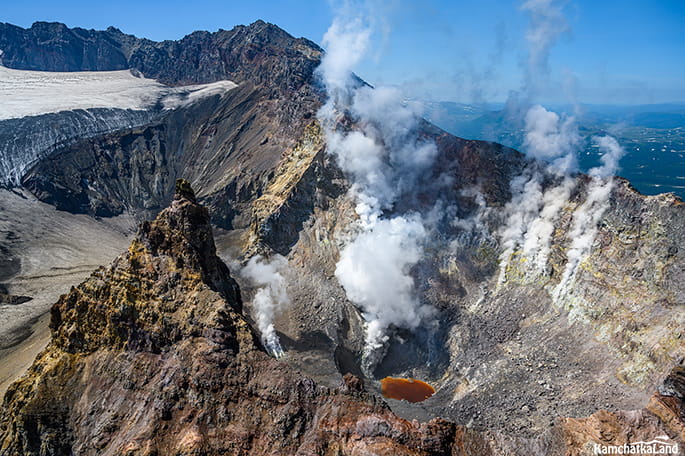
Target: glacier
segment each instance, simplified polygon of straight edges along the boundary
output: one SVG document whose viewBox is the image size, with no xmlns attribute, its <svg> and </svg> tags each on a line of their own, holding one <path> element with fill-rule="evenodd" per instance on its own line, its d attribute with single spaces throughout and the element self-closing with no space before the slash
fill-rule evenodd
<svg viewBox="0 0 685 456">
<path fill-rule="evenodd" d="M 170 87 L 153 80 L 138 76 L 128 70 L 89 72 L 51 72 L 16 70 L 0 66 L 0 186 L 7 187 L 20 186 L 23 175 L 39 160 L 81 139 L 100 135 L 127 128 L 134 128 L 158 120 L 169 111 L 187 106 L 204 97 L 223 94 L 237 85 L 230 81 L 221 81 L 209 84 Z"/>
</svg>

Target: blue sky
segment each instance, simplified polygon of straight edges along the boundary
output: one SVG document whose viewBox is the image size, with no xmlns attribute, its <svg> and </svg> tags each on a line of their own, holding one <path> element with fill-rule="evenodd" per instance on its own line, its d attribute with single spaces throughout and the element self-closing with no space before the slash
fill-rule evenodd
<svg viewBox="0 0 685 456">
<path fill-rule="evenodd" d="M 525 36 L 530 17 L 521 8 L 521 0 L 427 0 L 421 1 L 395 0 L 369 3 L 377 26 L 373 50 L 356 72 L 370 83 L 401 86 L 410 98 L 467 102 L 504 101 L 512 90 L 522 90 L 527 52 Z M 634 104 L 685 101 L 685 0 L 569 0 L 560 2 L 568 29 L 552 47 L 549 57 L 549 75 L 536 101 L 545 102 L 627 103 Z M 22 2 L 5 2 L 0 13 L 0 20 L 26 27 L 36 20 L 59 21 L 71 26 L 102 29 L 112 24 L 128 33 L 156 40 L 177 39 L 195 30 L 229 29 L 236 24 L 248 24 L 260 18 L 278 25 L 294 35 L 320 41 L 339 7 L 335 2 L 295 0 L 236 2 L 210 0 L 193 2 L 173 0 L 98 2 L 79 0 L 26 0 Z"/>
</svg>

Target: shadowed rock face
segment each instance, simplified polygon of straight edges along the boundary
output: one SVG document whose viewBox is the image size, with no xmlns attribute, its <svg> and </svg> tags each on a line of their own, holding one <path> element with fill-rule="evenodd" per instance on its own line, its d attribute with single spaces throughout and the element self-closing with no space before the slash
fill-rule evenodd
<svg viewBox="0 0 685 456">
<path fill-rule="evenodd" d="M 89 70 L 119 69 L 114 61 L 88 66 L 74 55 L 102 42 L 115 47 L 126 57 L 128 67 L 168 84 L 177 85 L 232 80 L 240 85 L 223 96 L 214 96 L 164 115 L 150 124 L 88 139 L 65 142 L 20 176 L 22 184 L 40 199 L 66 211 L 109 217 L 127 211 L 141 214 L 141 218 L 152 217 L 169 203 L 173 194 L 173 182 L 179 176 L 201 185 L 203 198 L 213 212 L 215 223 L 226 229 L 245 228 L 252 223 L 250 203 L 261 195 L 286 151 L 294 148 L 312 121 L 324 95 L 313 83 L 313 72 L 320 60 L 321 49 L 309 40 L 294 38 L 276 26 L 259 21 L 253 24 L 215 33 L 197 32 L 181 40 L 158 43 L 125 35 L 118 30 L 94 31 L 67 28 L 61 24 L 37 23 L 27 30 L 0 23 L 0 44 L 2 63 L 11 68 L 47 70 Z M 64 62 L 64 68 L 49 59 L 40 59 L 44 53 Z M 76 43 L 77 51 L 65 45 L 67 41 Z"/>
<path fill-rule="evenodd" d="M 99 32 L 80 28 L 70 29 L 63 24 L 59 23 L 36 22 L 29 30 L 9 24 L 0 23 L 0 47 L 3 51 L 0 61 L 6 67 L 19 69 L 49 71 L 89 71 L 120 70 L 128 68 L 127 60 L 119 45 L 105 32 Z"/>
<path fill-rule="evenodd" d="M 221 30 L 215 33 L 201 31 L 195 32 L 177 41 L 156 42 L 127 35 L 112 26 L 104 31 L 70 28 L 60 23 L 37 22 L 27 29 L 0 22 L 0 63 L 8 68 L 44 71 L 97 71 L 133 69 L 148 77 L 170 85 L 182 85 L 213 82 L 228 79 L 238 83 L 248 81 L 273 88 L 276 93 L 296 89 L 307 81 L 316 67 L 321 50 L 316 44 L 303 38 L 295 39 L 273 24 L 258 21 L 248 26 L 238 26 L 231 30 Z"/>
</svg>

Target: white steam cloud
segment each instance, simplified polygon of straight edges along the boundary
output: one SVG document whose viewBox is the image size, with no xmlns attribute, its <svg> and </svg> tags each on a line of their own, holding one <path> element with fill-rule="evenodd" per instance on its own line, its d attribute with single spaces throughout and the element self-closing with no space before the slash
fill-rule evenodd
<svg viewBox="0 0 685 456">
<path fill-rule="evenodd" d="M 588 174 L 593 177 L 598 178 L 606 178 L 615 175 L 619 168 L 619 162 L 625 153 L 625 150 L 621 147 L 616 139 L 607 135 L 605 136 L 593 138 L 595 143 L 603 153 L 600 159 L 602 165 L 589 170 Z"/>
<path fill-rule="evenodd" d="M 411 196 L 423 174 L 432 166 L 437 150 L 434 143 L 418 138 L 418 116 L 403 100 L 399 91 L 391 88 L 370 88 L 353 75 L 352 70 L 367 50 L 372 32 L 370 26 L 360 18 L 342 15 L 336 18 L 324 37 L 323 44 L 327 51 L 317 71 L 328 93 L 328 100 L 318 113 L 318 118 L 324 128 L 328 152 L 335 156 L 340 167 L 349 178 L 359 220 L 356 235 L 341 251 L 335 274 L 351 302 L 359 308 L 367 324 L 366 333 L 365 365 L 368 369 L 379 359 L 388 340 L 391 327 L 413 329 L 432 317 L 434 309 L 421 304 L 417 296 L 411 270 L 423 256 L 423 243 L 426 236 L 425 222 L 418 213 L 390 214 L 400 200 Z M 348 118 L 355 123 L 351 130 L 343 126 Z"/>
<path fill-rule="evenodd" d="M 328 95 L 338 102 L 343 101 L 334 99 L 350 92 L 356 83 L 352 75 L 352 70 L 364 56 L 368 49 L 372 31 L 368 23 L 360 17 L 345 18 L 337 17 L 324 35 L 322 43 L 326 49 L 326 53 L 317 71 L 324 76 L 324 82 L 328 91 Z"/>
<path fill-rule="evenodd" d="M 411 267 L 421 259 L 423 252 L 421 244 L 427 234 L 419 215 L 406 217 L 397 217 L 379 220 L 360 233 L 353 242 L 343 249 L 336 271 L 336 276 L 346 292 L 348 298 L 362 309 L 364 319 L 368 322 L 366 341 L 368 350 L 381 350 L 388 339 L 387 330 L 391 325 L 415 330 L 420 323 L 434 314 L 431 306 L 420 305 L 414 295 L 414 279 L 409 275 Z"/>
<path fill-rule="evenodd" d="M 527 155 L 546 162 L 550 163 L 550 170 L 560 175 L 573 171 L 576 166 L 576 151 L 580 145 L 581 140 L 574 117 L 560 118 L 558 114 L 547 110 L 538 104 L 528 110 L 525 120 L 525 126 L 524 149 Z"/>
<path fill-rule="evenodd" d="M 608 206 L 608 202 L 614 183 L 613 176 L 618 169 L 618 162 L 625 152 L 623 148 L 619 145 L 615 138 L 607 136 L 593 138 L 595 142 L 603 153 L 601 159 L 602 165 L 591 169 L 588 173 L 591 177 L 587 192 L 587 197 L 583 204 L 575 211 L 571 229 L 568 235 L 572 242 L 567 253 L 567 262 L 564 272 L 560 281 L 553 291 L 553 296 L 556 301 L 568 294 L 570 284 L 576 276 L 579 265 L 589 254 L 594 243 L 599 223 Z"/>
<path fill-rule="evenodd" d="M 529 96 L 537 95 L 543 88 L 541 83 L 549 78 L 549 59 L 552 48 L 561 36 L 570 30 L 562 12 L 563 2 L 555 0 L 527 0 L 522 4 L 521 9 L 529 13 L 530 23 L 526 33 L 526 40 L 528 44 L 528 66 L 526 72 L 526 86 Z"/>
<path fill-rule="evenodd" d="M 283 273 L 288 267 L 287 259 L 280 255 L 273 255 L 269 261 L 258 255 L 251 258 L 240 272 L 241 276 L 251 282 L 258 289 L 254 296 L 252 304 L 258 329 L 260 333 L 262 342 L 269 352 L 276 357 L 281 357 L 284 353 L 273 324 L 274 319 L 291 303 L 286 290 L 286 283 Z"/>
<path fill-rule="evenodd" d="M 523 174 L 512 179 L 511 183 L 512 199 L 505 205 L 504 212 L 507 216 L 507 220 L 500 233 L 503 250 L 500 256 L 500 274 L 498 280 L 498 287 L 506 281 L 506 273 L 513 254 L 523 241 L 528 228 L 538 216 L 542 199 L 542 190 L 538 171 L 533 171 L 532 175 Z"/>
<path fill-rule="evenodd" d="M 549 111 L 537 104 L 528 111 L 525 121 L 526 129 L 524 147 L 528 155 L 549 162 L 547 172 L 563 178 L 560 183 L 544 191 L 540 205 L 540 213 L 526 228 L 523 240 L 523 254 L 529 262 L 529 267 L 536 271 L 545 272 L 550 251 L 555 222 L 561 209 L 567 203 L 576 181 L 567 175 L 577 168 L 576 152 L 581 144 L 581 140 L 574 117 L 561 118 L 555 113 Z M 534 178 L 539 183 L 542 177 L 539 173 L 535 173 Z"/>
<path fill-rule="evenodd" d="M 524 237 L 523 244 L 523 254 L 530 262 L 530 269 L 543 273 L 547 271 L 547 263 L 550 252 L 555 223 L 562 208 L 568 201 L 576 181 L 566 175 L 560 184 L 550 188 L 545 191 L 542 197 L 542 207 L 537 218 L 529 225 Z"/>
<path fill-rule="evenodd" d="M 506 270 L 515 251 L 521 247 L 529 269 L 535 272 L 545 273 L 550 251 L 555 222 L 560 211 L 567 202 L 575 184 L 574 180 L 567 175 L 576 168 L 576 150 L 580 147 L 581 140 L 574 117 L 563 118 L 539 105 L 535 105 L 528 110 L 525 121 L 524 149 L 527 155 L 547 163 L 545 172 L 561 182 L 543 191 L 544 173 L 535 167 L 529 167 L 524 174 L 513 179 L 511 184 L 512 200 L 504 207 L 508 218 L 504 228 L 501 232 L 501 241 L 504 249 L 500 257 L 501 266 L 498 285 L 503 284 L 506 280 Z"/>
<path fill-rule="evenodd" d="M 526 109 L 523 147 L 527 155 L 547 164 L 544 170 L 530 165 L 522 175 L 511 180 L 512 199 L 505 207 L 507 221 L 500 233 L 502 249 L 498 287 L 507 280 L 507 270 L 513 256 L 519 251 L 528 272 L 546 273 L 556 223 L 576 184 L 576 179 L 569 176 L 577 167 L 576 151 L 583 145 L 574 116 L 562 118 L 538 105 Z M 608 201 L 613 185 L 613 177 L 624 151 L 613 137 L 607 136 L 593 139 L 602 152 L 601 165 L 588 171 L 591 180 L 587 188 L 587 198 L 575 211 L 568 235 L 571 244 L 567 252 L 567 263 L 560 282 L 552 292 L 555 301 L 566 295 L 580 263 L 587 257 L 593 245 L 600 219 L 608 207 Z M 563 2 L 554 0 L 526 0 L 520 8 L 529 13 L 530 21 L 526 36 L 529 50 L 524 89 L 527 101 L 538 96 L 544 88 L 542 83 L 549 79 L 549 58 L 552 47 L 569 28 L 562 12 Z M 512 98 L 510 112 L 521 114 L 525 108 Z M 543 191 L 543 183 L 550 179 L 555 183 Z"/>
<path fill-rule="evenodd" d="M 556 223 L 561 211 L 568 202 L 577 181 L 569 176 L 578 168 L 576 154 L 582 143 L 575 118 L 571 116 L 561 117 L 539 105 L 534 105 L 528 108 L 513 99 L 508 103 L 510 112 L 520 115 L 525 111 L 523 149 L 528 156 L 547 164 L 543 170 L 535 165 L 528 167 L 523 175 L 511 180 L 512 199 L 505 208 L 508 219 L 500 233 L 503 250 L 500 259 L 500 271 L 498 286 L 505 282 L 507 270 L 513 256 L 519 250 L 527 271 L 535 274 L 546 273 Z M 526 35 L 528 47 L 528 59 L 525 71 L 524 91 L 526 103 L 540 95 L 550 77 L 549 61 L 552 48 L 562 35 L 570 30 L 562 11 L 564 1 L 550 0 L 525 0 L 520 8 L 527 12 L 530 20 Z M 545 189 L 543 184 L 551 180 L 553 184 Z"/>
</svg>

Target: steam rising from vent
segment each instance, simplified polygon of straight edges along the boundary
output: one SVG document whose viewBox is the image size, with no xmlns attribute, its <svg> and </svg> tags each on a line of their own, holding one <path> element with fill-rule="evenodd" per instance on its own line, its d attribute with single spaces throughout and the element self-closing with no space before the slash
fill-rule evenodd
<svg viewBox="0 0 685 456">
<path fill-rule="evenodd" d="M 268 262 L 260 254 L 251 258 L 239 274 L 251 282 L 254 286 L 259 287 L 252 301 L 257 326 L 260 332 L 262 342 L 269 352 L 276 357 L 281 357 L 284 353 L 273 324 L 274 319 L 291 303 L 287 294 L 285 280 L 282 274 L 289 267 L 286 258 L 280 255 L 274 255 Z"/>
<path fill-rule="evenodd" d="M 556 185 L 545 190 L 540 201 L 540 211 L 537 218 L 527 226 L 523 240 L 523 254 L 527 259 L 532 260 L 530 267 L 537 271 L 545 272 L 549 255 L 554 227 L 554 223 L 560 211 L 567 202 L 576 183 L 567 174 L 575 170 L 577 161 L 575 152 L 579 147 L 581 140 L 574 117 L 561 118 L 555 113 L 549 111 L 537 104 L 529 110 L 526 116 L 526 129 L 524 145 L 527 154 L 541 160 L 550 162 L 547 168 L 547 172 L 559 176 L 563 176 L 561 181 Z M 542 178 L 539 173 L 535 173 L 534 178 L 539 184 Z"/>
<path fill-rule="evenodd" d="M 598 178 L 606 178 L 615 175 L 619 168 L 619 162 L 625 153 L 625 151 L 619 144 L 616 139 L 607 135 L 605 136 L 593 138 L 596 145 L 604 152 L 600 159 L 602 165 L 589 170 L 588 174 L 593 177 Z"/>
<path fill-rule="evenodd" d="M 366 331 L 365 368 L 369 369 L 381 358 L 391 327 L 413 329 L 432 317 L 434 309 L 419 302 L 410 272 L 423 255 L 423 242 L 426 235 L 425 221 L 419 213 L 389 214 L 399 201 L 410 197 L 422 178 L 431 167 L 438 151 L 434 143 L 421 140 L 418 136 L 418 114 L 404 103 L 400 92 L 391 88 L 370 88 L 354 76 L 351 69 L 364 57 L 373 31 L 360 17 L 342 15 L 336 18 L 324 37 L 323 44 L 327 51 L 317 72 L 329 95 L 328 102 L 318 111 L 318 118 L 325 130 L 328 152 L 335 156 L 338 164 L 351 181 L 351 195 L 356 203 L 356 212 L 359 218 L 352 240 L 342 249 L 335 273 L 349 300 L 359 307 L 367 324 Z M 351 129 L 344 127 L 350 119 L 355 123 Z"/>
<path fill-rule="evenodd" d="M 415 214 L 408 217 L 397 217 L 379 220 L 358 234 L 355 240 L 343 249 L 336 270 L 336 276 L 346 291 L 348 298 L 362 309 L 363 317 L 368 324 L 366 338 L 367 348 L 372 351 L 382 349 L 388 338 L 387 329 L 392 325 L 414 330 L 423 320 L 432 316 L 434 308 L 419 304 L 414 295 L 414 282 L 409 274 L 411 267 L 421 259 L 423 252 L 421 244 L 427 234 L 419 216 Z"/>
<path fill-rule="evenodd" d="M 558 114 L 547 110 L 539 105 L 535 105 L 527 112 L 525 120 L 525 128 L 524 149 L 529 156 L 550 163 L 550 170 L 560 175 L 576 170 L 576 158 L 575 153 L 580 144 L 581 140 L 574 117 L 560 118 Z"/>
<path fill-rule="evenodd" d="M 529 167 L 524 174 L 513 179 L 511 185 L 512 199 L 505 207 L 507 221 L 501 233 L 501 240 L 504 250 L 500 257 L 500 274 L 497 285 L 503 284 L 506 280 L 507 268 L 515 251 L 521 246 L 529 268 L 536 272 L 545 272 L 554 230 L 554 224 L 562 207 L 567 203 L 575 183 L 568 175 L 576 166 L 575 152 L 579 147 L 581 140 L 573 117 L 563 118 L 539 105 L 529 108 L 525 121 L 524 149 L 529 156 L 547 163 L 546 169 L 542 170 L 534 166 Z M 556 177 L 557 181 L 555 185 L 543 191 L 544 173 Z"/>
<path fill-rule="evenodd" d="M 535 270 L 541 272 L 546 272 L 547 266 L 547 262 L 550 252 L 552 239 L 554 231 L 554 224 L 560 211 L 567 202 L 576 181 L 566 175 L 560 184 L 545 191 L 542 197 L 542 208 L 538 216 L 529 226 L 524 236 L 523 245 L 523 252 L 524 256 L 532 261 L 530 266 Z"/>
<path fill-rule="evenodd" d="M 360 17 L 348 18 L 336 17 L 330 27 L 324 35 L 322 43 L 326 49 L 326 53 L 317 71 L 323 76 L 329 96 L 337 103 L 344 101 L 336 98 L 350 93 L 358 82 L 352 76 L 352 70 L 366 54 L 371 36 L 371 27 Z"/>
<path fill-rule="evenodd" d="M 527 155 L 545 163 L 544 168 L 537 163 L 529 165 L 521 175 L 511 181 L 512 200 L 504 207 L 507 220 L 500 233 L 503 250 L 500 259 L 499 287 L 507 280 L 507 273 L 512 258 L 519 254 L 526 273 L 546 273 L 555 227 L 559 214 L 568 203 L 577 181 L 569 175 L 576 170 L 576 151 L 580 149 L 582 142 L 573 116 L 564 118 L 538 105 L 526 109 L 523 148 Z M 623 150 L 614 138 L 607 136 L 593 139 L 603 153 L 602 165 L 589 171 L 591 180 L 587 188 L 587 197 L 574 214 L 571 228 L 568 234 L 570 246 L 567 252 L 567 263 L 560 282 L 552 292 L 555 302 L 568 293 L 568 286 L 575 276 L 579 265 L 589 253 L 595 238 L 599 221 L 606 210 L 613 183 L 612 175 L 616 172 Z M 526 0 L 521 8 L 530 14 L 530 22 L 526 36 L 529 48 L 524 89 L 527 101 L 539 95 L 549 75 L 549 57 L 552 46 L 569 28 L 562 14 L 563 3 L 555 0 Z M 524 112 L 526 105 L 519 105 L 517 96 L 508 100 L 508 111 L 515 114 Z"/>
<path fill-rule="evenodd" d="M 571 240 L 571 244 L 567 254 L 567 263 L 561 279 L 554 291 L 553 296 L 556 301 L 568 294 L 569 290 L 569 285 L 576 276 L 579 265 L 589 254 L 595 239 L 599 222 L 602 216 L 608 207 L 608 202 L 614 183 L 613 176 L 618 168 L 618 162 L 625 152 L 615 139 L 609 136 L 594 137 L 594 141 L 604 153 L 601 159 L 602 165 L 591 169 L 588 174 L 592 177 L 588 187 L 586 201 L 575 211 L 571 229 L 568 235 Z"/>
<path fill-rule="evenodd" d="M 500 274 L 498 280 L 498 287 L 506 281 L 507 268 L 515 251 L 521 244 L 529 226 L 535 219 L 539 213 L 542 196 L 542 192 L 539 174 L 535 170 L 532 175 L 523 174 L 512 179 L 510 186 L 512 190 L 512 199 L 506 204 L 504 211 L 507 216 L 507 220 L 501 232 L 501 244 L 504 250 L 500 256 Z"/>
<path fill-rule="evenodd" d="M 506 281 L 507 270 L 513 256 L 519 249 L 528 271 L 535 273 L 546 273 L 555 224 L 560 212 L 568 202 L 576 182 L 569 174 L 575 170 L 575 151 L 579 149 L 581 142 L 573 116 L 563 119 L 539 106 L 533 106 L 526 116 L 525 149 L 528 155 L 549 163 L 544 170 L 532 166 L 527 168 L 525 173 L 511 180 L 512 199 L 505 207 L 507 222 L 500 234 L 503 250 L 500 259 L 499 287 Z M 557 302 L 568 293 L 569 285 L 575 277 L 579 265 L 588 256 L 597 233 L 597 226 L 608 205 L 608 201 L 613 185 L 613 178 L 624 150 L 612 136 L 592 138 L 603 154 L 601 158 L 602 165 L 591 169 L 588 173 L 592 179 L 587 188 L 587 198 L 574 213 L 572 225 L 568 235 L 571 243 L 567 253 L 567 263 L 560 282 L 553 291 L 553 297 Z M 556 183 L 543 191 L 545 175 L 554 177 Z"/>
</svg>

